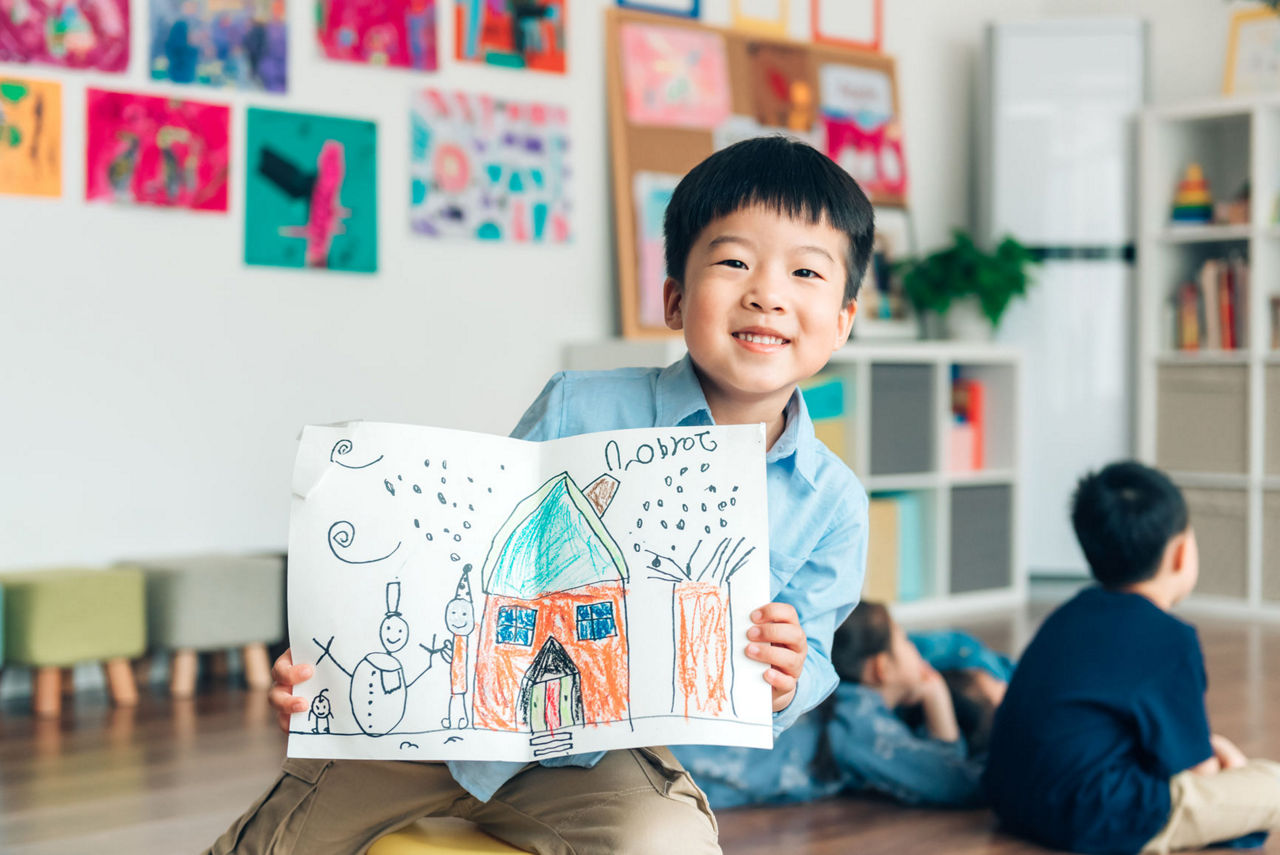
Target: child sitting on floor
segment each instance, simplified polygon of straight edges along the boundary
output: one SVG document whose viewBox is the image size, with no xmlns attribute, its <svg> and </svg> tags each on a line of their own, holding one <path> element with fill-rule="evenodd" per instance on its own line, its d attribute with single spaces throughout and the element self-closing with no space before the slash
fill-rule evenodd
<svg viewBox="0 0 1280 855">
<path fill-rule="evenodd" d="M 1280 764 L 1246 759 L 1231 742 L 1210 732 L 1204 698 L 1207 682 L 1196 629 L 1168 613 L 1195 588 L 1199 570 L 1197 544 L 1182 494 L 1165 475 L 1135 462 L 1121 462 L 1081 479 L 1073 502 L 1072 523 L 1098 586 L 1088 588 L 1050 615 L 1024 653 L 997 714 L 984 782 L 998 816 L 1009 830 L 1051 847 L 1089 853 L 1165 852 L 1202 847 L 1280 825 Z"/>
<path fill-rule="evenodd" d="M 994 711 L 1012 668 L 1010 663 L 968 635 L 951 632 L 922 634 L 913 642 L 880 603 L 861 602 L 835 633 L 831 658 L 841 681 L 832 698 L 777 737 L 772 751 L 721 748 L 712 756 L 697 748 L 674 747 L 674 752 L 702 786 L 714 808 L 813 800 L 843 792 L 875 792 L 907 804 L 958 807 L 980 804 L 981 747 L 986 745 Z M 916 642 L 948 670 L 943 675 L 921 655 Z"/>
</svg>

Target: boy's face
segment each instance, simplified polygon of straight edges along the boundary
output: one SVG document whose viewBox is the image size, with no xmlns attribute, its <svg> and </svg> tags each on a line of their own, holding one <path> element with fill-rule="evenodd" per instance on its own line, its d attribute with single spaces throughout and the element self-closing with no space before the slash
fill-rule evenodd
<svg viewBox="0 0 1280 855">
<path fill-rule="evenodd" d="M 672 329 L 683 330 L 690 356 L 712 388 L 703 391 L 742 406 L 789 395 L 797 382 L 818 373 L 833 352 L 848 341 L 857 303 L 844 301 L 846 274 L 847 236 L 825 223 L 810 224 L 755 206 L 732 213 L 707 225 L 690 250 L 682 290 L 672 278 L 665 283 L 666 323 Z"/>
</svg>

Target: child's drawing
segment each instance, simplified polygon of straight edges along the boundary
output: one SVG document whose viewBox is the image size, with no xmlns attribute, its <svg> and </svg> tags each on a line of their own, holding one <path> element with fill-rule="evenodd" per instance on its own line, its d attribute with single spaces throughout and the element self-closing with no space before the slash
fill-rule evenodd
<svg viewBox="0 0 1280 855">
<path fill-rule="evenodd" d="M 320 0 L 317 4 L 317 35 L 326 56 L 334 59 L 433 72 L 437 66 L 437 41 L 436 0 Z"/>
<path fill-rule="evenodd" d="M 636 124 L 712 129 L 725 120 L 730 112 L 728 69 L 724 39 L 719 34 L 674 27 L 628 22 L 621 26 L 621 44 L 627 114 L 630 121 Z"/>
<path fill-rule="evenodd" d="M 124 204 L 140 204 L 225 212 L 228 206 L 228 181 L 230 153 L 230 109 L 225 106 L 153 96 L 91 89 L 87 90 L 86 199 Z"/>
<path fill-rule="evenodd" d="M 508 68 L 564 73 L 566 66 L 566 40 L 565 19 L 567 0 L 455 0 L 455 34 L 456 58 L 460 61 L 481 62 Z"/>
<path fill-rule="evenodd" d="M 412 102 L 411 203 L 410 217 L 413 230 L 425 236 L 519 242 L 565 243 L 571 239 L 572 206 L 567 109 L 558 106 L 498 100 L 488 95 L 475 95 L 431 89 L 416 94 Z"/>
<path fill-rule="evenodd" d="M 0 77 L 0 193 L 7 194 L 45 196 L 59 196 L 61 192 L 61 151 L 62 133 L 61 110 L 61 84 L 52 82 Z"/>
<path fill-rule="evenodd" d="M 887 73 L 877 69 L 827 63 L 820 70 L 820 101 L 821 123 L 825 136 L 827 154 L 850 173 L 873 200 L 880 196 L 902 198 L 906 193 L 907 177 L 901 124 L 896 114 L 893 93 L 893 81 Z"/>
<path fill-rule="evenodd" d="M 152 0 L 150 9 L 151 39 L 149 59 L 151 79 L 182 84 L 197 84 L 223 88 L 284 93 L 287 87 L 287 39 L 286 4 L 283 0 Z"/>
<path fill-rule="evenodd" d="M 330 733 L 330 722 L 332 715 L 330 701 L 327 695 L 329 689 L 323 688 L 312 700 L 308 713 L 308 720 L 314 719 L 314 725 L 311 733 Z"/>
<path fill-rule="evenodd" d="M 665 308 L 663 300 L 663 287 L 666 276 L 663 229 L 664 218 L 667 206 L 680 179 L 678 175 L 640 171 L 634 175 L 634 198 L 636 208 L 639 300 L 638 307 L 640 324 L 646 327 L 661 328 L 665 327 Z"/>
<path fill-rule="evenodd" d="M 769 601 L 763 437 L 758 426 L 678 428 L 619 431 L 538 443 L 437 429 L 355 422 L 304 430 L 295 475 L 290 545 L 290 628 L 296 660 L 314 662 L 316 687 L 349 685 L 350 705 L 315 703 L 294 719 L 290 756 L 417 759 L 530 759 L 618 747 L 686 742 L 768 746 L 771 742 L 770 691 L 761 666 L 744 657 L 750 611 Z M 437 654 L 448 668 L 433 667 Z"/>
<path fill-rule="evenodd" d="M 127 69 L 129 52 L 130 16 L 128 0 L 0 0 L 0 62 L 30 62 L 76 69 L 88 69 L 107 72 L 123 72 Z"/>
</svg>

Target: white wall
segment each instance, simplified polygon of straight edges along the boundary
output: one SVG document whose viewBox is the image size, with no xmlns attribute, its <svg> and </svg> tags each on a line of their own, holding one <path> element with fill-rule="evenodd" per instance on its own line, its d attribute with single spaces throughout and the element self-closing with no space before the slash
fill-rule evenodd
<svg viewBox="0 0 1280 855">
<path fill-rule="evenodd" d="M 288 486 L 296 432 L 304 424 L 362 417 L 505 433 L 560 362 L 563 343 L 611 335 L 616 329 L 603 77 L 602 10 L 609 0 L 570 0 L 570 74 L 565 78 L 459 65 L 443 54 L 440 74 L 418 75 L 322 61 L 313 43 L 310 2 L 291 0 L 290 95 L 282 99 L 149 84 L 146 78 L 146 5 L 134 0 L 135 41 L 128 75 L 86 75 L 0 64 L 0 73 L 62 79 L 64 86 L 64 184 L 62 200 L 0 197 L 0 565 L 11 568 L 190 550 L 281 548 L 287 537 Z M 971 205 L 971 73 L 984 22 L 990 18 L 1078 14 L 1138 14 L 1152 21 L 1153 94 L 1158 101 L 1212 95 L 1219 87 L 1229 5 L 1209 0 L 886 0 L 886 49 L 897 56 L 917 230 L 926 247 L 969 220 Z M 575 242 L 565 248 L 435 242 L 411 236 L 407 224 L 408 93 L 426 84 L 565 103 L 571 107 L 576 188 Z M 249 104 L 376 119 L 379 127 L 380 273 L 373 277 L 243 267 L 243 108 Z M 225 216 L 86 205 L 83 200 L 84 89 L 86 84 L 234 103 L 231 212 Z M 705 0 L 706 20 L 727 21 L 728 0 Z M 807 32 L 807 3 L 793 0 L 795 32 Z M 453 39 L 449 15 L 441 15 L 441 43 L 447 55 Z"/>
</svg>

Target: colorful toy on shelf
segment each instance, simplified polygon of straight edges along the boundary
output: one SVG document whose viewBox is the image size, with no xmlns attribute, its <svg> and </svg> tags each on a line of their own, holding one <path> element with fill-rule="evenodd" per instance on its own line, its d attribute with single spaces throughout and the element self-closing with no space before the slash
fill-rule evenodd
<svg viewBox="0 0 1280 855">
<path fill-rule="evenodd" d="M 1200 164 L 1192 163 L 1187 168 L 1182 179 L 1177 186 L 1171 213 L 1171 221 L 1175 224 L 1209 224 L 1213 217 L 1213 207 L 1212 198 Z"/>
</svg>

